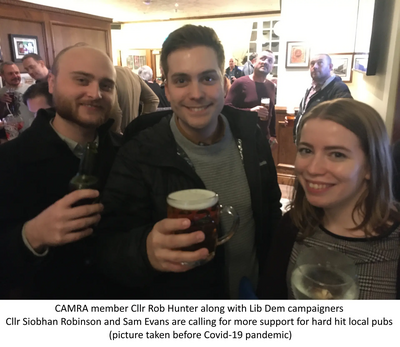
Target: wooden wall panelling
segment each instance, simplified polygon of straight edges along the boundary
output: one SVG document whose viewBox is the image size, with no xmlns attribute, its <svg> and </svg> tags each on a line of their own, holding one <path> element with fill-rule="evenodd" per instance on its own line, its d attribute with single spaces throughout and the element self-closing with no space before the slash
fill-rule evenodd
<svg viewBox="0 0 400 347">
<path fill-rule="evenodd" d="M 14 0 L 0 0 L 0 35 L 4 60 L 11 60 L 9 39 L 7 34 L 25 34 L 38 36 L 39 46 L 39 53 L 45 59 L 47 66 L 51 66 L 57 53 L 64 48 L 72 44 L 86 41 L 104 51 L 112 58 L 111 39 L 111 25 L 112 19 L 71 11 Z M 23 64 L 17 64 L 21 69 Z"/>
<path fill-rule="evenodd" d="M 296 155 L 297 150 L 295 145 L 293 141 L 293 123 L 286 125 L 285 118 L 288 114 L 286 112 L 286 107 L 276 107 L 276 130 L 277 136 L 278 146 L 274 148 L 273 155 L 277 171 L 279 184 L 293 185 L 295 176 L 294 173 L 294 163 Z"/>
<path fill-rule="evenodd" d="M 51 21 L 51 30 L 52 44 L 54 53 L 54 57 L 64 48 L 73 45 L 77 43 L 82 42 L 86 43 L 103 51 L 110 55 L 111 53 L 108 48 L 107 43 L 107 31 L 103 29 L 97 28 L 93 28 L 85 26 L 73 24 L 68 24 L 57 22 Z"/>
</svg>

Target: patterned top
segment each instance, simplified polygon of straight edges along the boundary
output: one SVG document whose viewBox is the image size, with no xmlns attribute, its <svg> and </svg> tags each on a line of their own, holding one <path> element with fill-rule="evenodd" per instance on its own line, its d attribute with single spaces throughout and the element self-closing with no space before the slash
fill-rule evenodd
<svg viewBox="0 0 400 347">
<path fill-rule="evenodd" d="M 330 248 L 343 253 L 353 260 L 356 265 L 360 289 L 359 299 L 396 299 L 397 270 L 400 254 L 400 224 L 394 224 L 391 228 L 390 233 L 383 237 L 359 238 L 355 238 L 340 236 L 332 233 L 323 227 L 319 226 L 313 235 L 300 242 L 296 241 L 293 247 L 288 267 L 287 278 L 289 298 L 294 298 L 290 283 L 291 275 L 295 267 L 295 263 L 298 255 L 304 247 L 319 247 Z"/>
</svg>

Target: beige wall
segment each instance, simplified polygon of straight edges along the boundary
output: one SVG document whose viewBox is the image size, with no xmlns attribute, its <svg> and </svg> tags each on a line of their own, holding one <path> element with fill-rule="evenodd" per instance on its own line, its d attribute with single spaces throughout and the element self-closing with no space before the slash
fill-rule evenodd
<svg viewBox="0 0 400 347">
<path fill-rule="evenodd" d="M 215 30 L 224 47 L 227 67 L 229 59 L 232 56 L 237 59 L 240 63 L 248 47 L 252 25 L 253 21 L 261 19 L 258 17 L 248 17 L 244 18 L 206 20 L 176 21 L 169 21 L 146 23 L 124 24 L 122 30 L 112 30 L 113 57 L 117 57 L 117 50 L 136 49 L 154 49 L 161 48 L 162 44 L 167 37 L 169 33 L 184 25 L 188 24 L 203 25 L 211 27 Z"/>
<path fill-rule="evenodd" d="M 286 106 L 290 110 L 298 105 L 306 89 L 311 83 L 308 69 L 285 69 L 286 41 L 309 41 L 313 52 L 341 53 L 352 53 L 355 49 L 356 23 L 358 4 L 358 0 L 282 0 L 281 27 L 281 47 L 279 59 L 279 72 L 277 105 Z M 239 18 L 212 20 L 182 21 L 173 21 L 127 24 L 119 31 L 112 31 L 113 57 L 117 57 L 117 50 L 136 49 L 148 49 L 161 48 L 163 42 L 170 32 L 186 24 L 206 25 L 214 28 L 219 36 L 224 46 L 227 66 L 229 57 L 238 53 L 248 43 L 251 24 L 256 18 Z M 380 68 L 376 76 L 367 76 L 353 71 L 353 82 L 348 84 L 355 99 L 366 102 L 375 108 L 385 120 L 390 132 L 393 118 L 399 70 L 400 52 L 400 0 L 391 0 L 395 3 L 392 13 L 393 18 L 386 18 L 381 20 L 389 20 L 392 24 L 390 33 L 380 61 Z M 357 50 L 361 50 L 370 40 L 364 40 L 361 45 L 358 40 Z"/>
</svg>

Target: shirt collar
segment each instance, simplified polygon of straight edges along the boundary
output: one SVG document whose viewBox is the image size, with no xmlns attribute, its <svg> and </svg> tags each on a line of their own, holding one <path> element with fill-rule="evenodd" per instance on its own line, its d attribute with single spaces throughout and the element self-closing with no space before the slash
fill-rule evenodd
<svg viewBox="0 0 400 347">
<path fill-rule="evenodd" d="M 52 128 L 61 139 L 62 140 L 66 143 L 75 156 L 79 158 L 80 160 L 83 156 L 83 152 L 84 154 L 85 147 L 73 140 L 66 137 L 61 134 L 54 128 L 53 123 L 53 117 L 50 121 L 50 125 Z M 96 138 L 94 141 L 98 147 L 99 140 L 99 137 L 97 133 Z"/>
<path fill-rule="evenodd" d="M 312 83 L 312 89 L 317 90 L 322 90 L 337 76 L 333 74 L 323 83 L 323 85 L 319 88 L 318 89 L 318 85 L 314 83 L 314 80 Z"/>
</svg>

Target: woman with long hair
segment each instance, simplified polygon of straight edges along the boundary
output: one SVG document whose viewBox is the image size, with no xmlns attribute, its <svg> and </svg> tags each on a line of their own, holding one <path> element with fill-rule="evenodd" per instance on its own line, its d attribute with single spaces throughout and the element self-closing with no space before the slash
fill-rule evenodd
<svg viewBox="0 0 400 347">
<path fill-rule="evenodd" d="M 295 298 L 290 283 L 291 275 L 295 267 L 296 260 L 301 253 L 310 248 L 331 249 L 343 253 L 355 263 L 361 299 L 394 299 L 400 296 L 400 217 L 398 208 L 392 194 L 392 163 L 388 137 L 383 120 L 373 108 L 363 103 L 350 99 L 338 99 L 322 103 L 314 108 L 303 117 L 299 126 L 296 142 L 297 152 L 295 163 L 296 180 L 292 200 L 288 211 L 284 216 L 275 237 L 264 272 L 260 279 L 258 295 L 263 298 Z"/>
</svg>

